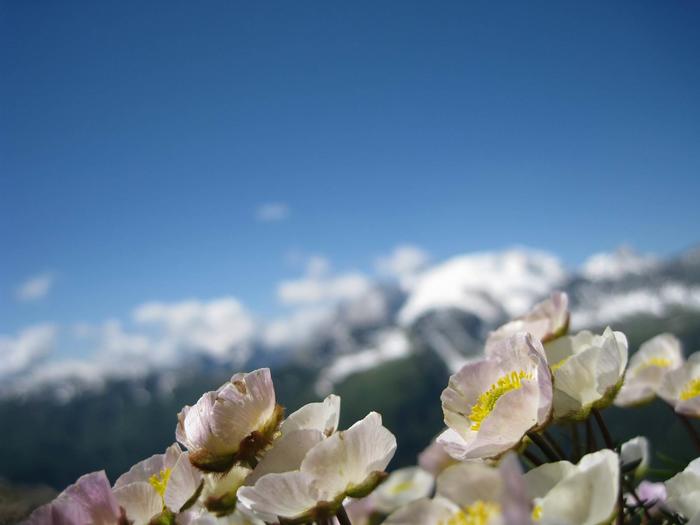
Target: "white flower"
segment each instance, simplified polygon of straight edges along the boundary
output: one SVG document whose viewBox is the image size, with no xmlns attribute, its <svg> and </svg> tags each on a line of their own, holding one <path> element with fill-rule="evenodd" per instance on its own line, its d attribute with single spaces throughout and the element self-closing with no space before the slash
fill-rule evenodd
<svg viewBox="0 0 700 525">
<path fill-rule="evenodd" d="M 396 439 L 381 423 L 381 416 L 373 412 L 347 430 L 338 432 L 320 441 L 308 450 L 298 470 L 262 475 L 252 487 L 241 487 L 238 492 L 239 503 L 264 521 L 273 522 L 283 519 L 293 522 L 303 522 L 334 515 L 345 497 L 365 497 L 386 476 L 384 470 L 395 452 Z"/>
<path fill-rule="evenodd" d="M 623 465 L 630 464 L 638 461 L 639 463 L 634 472 L 636 477 L 639 478 L 643 477 L 647 470 L 649 465 L 650 455 L 650 447 L 649 440 L 645 437 L 639 436 L 629 440 L 621 445 L 620 454 L 621 460 Z"/>
<path fill-rule="evenodd" d="M 439 436 L 438 441 L 450 455 L 459 460 L 496 457 L 518 445 L 527 432 L 543 427 L 550 419 L 552 396 L 552 380 L 550 371 L 545 360 L 541 343 L 529 334 L 522 332 L 494 344 L 486 358 L 468 363 L 457 373 L 450 377 L 448 386 L 443 392 L 441 398 L 445 421 L 449 428 Z"/>
<path fill-rule="evenodd" d="M 195 503 L 202 488 L 202 474 L 192 466 L 187 453 L 183 453 L 177 444 L 173 444 L 164 454 L 155 455 L 135 465 L 115 482 L 113 492 L 119 504 L 125 511 L 128 518 L 134 525 L 147 524 L 155 517 L 163 513 L 167 515 L 175 515 Z"/>
<path fill-rule="evenodd" d="M 679 340 L 671 334 L 660 334 L 642 344 L 639 349 L 630 359 L 624 382 L 615 399 L 615 405 L 624 407 L 642 404 L 651 400 L 656 396 L 664 376 L 667 372 L 675 369 L 683 364 L 683 356 Z"/>
<path fill-rule="evenodd" d="M 379 486 L 371 496 L 373 500 L 376 510 L 384 514 L 388 514 L 401 507 L 415 500 L 429 496 L 433 488 L 434 479 L 430 473 L 418 467 L 407 467 L 391 472 L 387 479 Z"/>
<path fill-rule="evenodd" d="M 99 471 L 82 476 L 75 483 L 64 490 L 55 500 L 36 509 L 25 522 L 28 525 L 66 524 L 75 525 L 115 525 L 120 522 L 122 515 L 119 505 L 112 492 L 109 482 L 104 471 Z"/>
<path fill-rule="evenodd" d="M 628 493 L 625 494 L 625 503 L 629 506 L 638 506 L 640 501 L 647 507 L 652 515 L 659 512 L 667 497 L 667 491 L 664 483 L 658 482 L 650 482 L 643 479 L 636 488 L 635 495 Z"/>
<path fill-rule="evenodd" d="M 391 514 L 384 523 L 388 525 L 523 525 L 528 524 L 531 510 L 523 484 L 522 474 L 515 455 L 511 454 L 505 457 L 498 469 L 481 462 L 464 462 L 449 467 L 438 476 L 436 494 L 435 498 L 417 500 Z"/>
<path fill-rule="evenodd" d="M 615 513 L 619 491 L 619 462 L 617 454 L 610 450 L 606 449 L 584 456 L 576 466 L 567 461 L 546 464 L 533 469 L 524 475 L 526 488 L 534 503 L 534 508 L 532 513 L 533 521 L 545 524 L 556 524 L 565 523 L 579 525 L 597 525 L 609 522 Z"/>
<path fill-rule="evenodd" d="M 312 447 L 337 430 L 340 408 L 340 397 L 330 394 L 323 402 L 309 403 L 293 413 L 281 423 L 279 432 L 273 440 L 271 446 L 262 453 L 262 457 L 253 471 L 241 466 L 235 466 L 224 475 L 207 475 L 203 495 L 203 501 L 206 508 L 220 516 L 226 515 L 234 511 L 237 501 L 237 491 L 243 484 L 252 485 L 260 478 L 267 474 L 298 470 L 306 454 Z"/>
<path fill-rule="evenodd" d="M 520 332 L 527 332 L 543 343 L 551 341 L 567 333 L 569 324 L 568 297 L 566 293 L 560 292 L 553 292 L 549 298 L 537 304 L 526 314 L 509 322 L 490 333 L 486 343 L 487 349 L 496 342 Z"/>
<path fill-rule="evenodd" d="M 622 383 L 627 361 L 627 339 L 623 333 L 606 328 L 602 335 L 596 335 L 588 331 L 583 331 L 573 336 L 565 336 L 548 343 L 545 347 L 546 356 L 554 377 L 554 419 L 585 419 L 592 408 L 604 408 L 610 405 Z"/>
<path fill-rule="evenodd" d="M 220 517 L 210 513 L 201 507 L 196 509 L 189 511 L 180 515 L 176 518 L 175 525 L 265 525 L 265 523 L 258 519 L 247 515 L 237 510 L 232 513 Z"/>
<path fill-rule="evenodd" d="M 696 352 L 689 356 L 686 362 L 678 368 L 667 373 L 664 377 L 658 392 L 660 397 L 673 406 L 676 412 L 683 415 L 694 417 L 700 417 L 700 352 Z"/>
<path fill-rule="evenodd" d="M 280 473 L 294 470 L 298 470 L 306 454 L 311 448 L 324 439 L 336 432 L 339 420 L 341 398 L 332 394 L 325 398 L 323 402 L 310 403 L 302 407 L 290 415 L 280 426 L 280 435 L 273 441 L 272 445 L 264 454 L 260 461 L 246 481 L 246 485 L 251 485 L 264 475 L 272 473 Z"/>
<path fill-rule="evenodd" d="M 218 516 L 222 516 L 230 514 L 235 510 L 237 502 L 237 491 L 244 483 L 246 479 L 251 473 L 251 469 L 237 465 L 224 474 L 211 473 L 204 476 L 204 484 L 201 496 L 201 504 L 208 510 Z"/>
<path fill-rule="evenodd" d="M 177 440 L 189 450 L 191 463 L 204 471 L 217 472 L 225 472 L 237 462 L 253 463 L 256 457 L 271 441 L 282 417 L 282 408 L 276 405 L 274 389 L 269 369 L 264 368 L 245 374 L 237 374 L 215 392 L 206 392 L 193 407 L 185 406 L 178 416 L 178 424 L 176 432 Z"/>
<path fill-rule="evenodd" d="M 364 498 L 355 499 L 349 498 L 343 504 L 349 519 L 352 525 L 371 525 L 373 516 L 375 513 L 375 509 L 372 496 L 372 494 Z M 332 521 L 332 525 L 339 525 L 337 518 Z"/>
<path fill-rule="evenodd" d="M 689 520 L 689 525 L 695 525 L 700 524 L 700 458 L 697 458 L 690 462 L 684 470 L 665 482 L 667 494 L 666 506 L 674 511 L 679 513 Z"/>
<path fill-rule="evenodd" d="M 293 413 L 284 420 L 280 427 L 280 433 L 283 435 L 299 430 L 314 429 L 322 432 L 325 436 L 329 436 L 337 430 L 340 414 L 340 408 L 341 400 L 339 396 L 331 394 L 325 398 L 323 402 L 308 403 Z"/>
<path fill-rule="evenodd" d="M 436 477 L 444 470 L 448 467 L 456 463 L 456 460 L 446 452 L 444 446 L 433 439 L 430 445 L 421 452 L 418 457 L 418 465 L 423 469 Z"/>
</svg>

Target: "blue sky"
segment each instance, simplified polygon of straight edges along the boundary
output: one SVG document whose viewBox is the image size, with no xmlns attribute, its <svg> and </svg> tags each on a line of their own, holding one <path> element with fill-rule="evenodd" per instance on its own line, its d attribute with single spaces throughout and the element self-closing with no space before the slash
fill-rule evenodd
<svg viewBox="0 0 700 525">
<path fill-rule="evenodd" d="M 0 334 L 37 322 L 92 323 L 127 314 L 140 303 L 233 295 L 262 316 L 277 312 L 276 283 L 302 273 L 292 254 L 325 254 L 338 272 L 371 271 L 374 259 L 401 243 L 415 243 L 438 260 L 457 253 L 521 244 L 550 250 L 572 266 L 591 253 L 628 243 L 645 252 L 672 253 L 697 243 L 700 220 L 700 5 L 687 1 L 489 2 L 5 2 L 0 3 L 0 247 Z M 16 291 L 29 277 L 50 275 L 50 291 L 35 301 L 19 301 Z M 262 222 L 256 213 L 265 203 L 282 203 L 279 220 Z"/>
</svg>

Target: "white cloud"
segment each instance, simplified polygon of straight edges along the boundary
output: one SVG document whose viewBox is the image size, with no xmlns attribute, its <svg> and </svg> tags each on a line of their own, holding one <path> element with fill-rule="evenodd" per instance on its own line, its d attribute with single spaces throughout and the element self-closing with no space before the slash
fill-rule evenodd
<svg viewBox="0 0 700 525">
<path fill-rule="evenodd" d="M 411 245 L 400 245 L 395 248 L 391 254 L 377 258 L 375 264 L 376 270 L 380 273 L 397 279 L 403 288 L 407 289 L 411 287 L 415 281 L 415 277 L 421 270 L 425 269 L 430 259 L 429 254 L 417 246 Z"/>
<path fill-rule="evenodd" d="M 57 328 L 50 324 L 41 324 L 28 327 L 22 330 L 15 336 L 0 336 L 0 377 L 13 375 L 27 370 L 53 351 L 57 337 Z"/>
<path fill-rule="evenodd" d="M 285 220 L 289 217 L 290 210 L 287 204 L 279 202 L 272 202 L 270 203 L 265 203 L 259 206 L 256 211 L 256 217 L 259 222 L 273 222 Z"/>
<path fill-rule="evenodd" d="M 266 324 L 261 333 L 261 339 L 264 344 L 273 348 L 294 347 L 308 342 L 312 337 L 330 324 L 333 318 L 333 310 L 325 306 L 315 306 L 317 307 L 302 308 L 297 310 L 288 316 L 274 320 Z"/>
<path fill-rule="evenodd" d="M 311 305 L 325 303 L 335 303 L 355 299 L 366 293 L 371 287 L 371 283 L 365 275 L 355 272 L 333 275 L 330 270 L 330 264 L 326 259 L 317 256 L 308 259 L 305 276 L 299 279 L 283 281 L 278 286 L 277 291 L 278 299 L 285 305 Z"/>
<path fill-rule="evenodd" d="M 230 296 L 206 302 L 192 300 L 175 303 L 152 302 L 139 305 L 133 313 L 134 320 L 141 325 L 157 328 L 157 349 L 161 354 L 174 355 L 184 352 L 203 353 L 215 358 L 225 359 L 230 358 L 242 361 L 248 356 L 249 350 L 248 345 L 254 336 L 256 329 L 255 323 L 250 313 L 235 299 Z"/>
<path fill-rule="evenodd" d="M 54 280 L 53 274 L 47 272 L 29 278 L 16 289 L 16 297 L 19 301 L 28 302 L 41 299 L 47 296 L 53 286 Z"/>
<path fill-rule="evenodd" d="M 618 279 L 625 275 L 634 274 L 644 274 L 659 264 L 658 258 L 650 254 L 640 254 L 631 248 L 623 246 L 611 253 L 598 253 L 591 256 L 584 262 L 581 268 L 582 275 L 593 281 Z"/>
</svg>

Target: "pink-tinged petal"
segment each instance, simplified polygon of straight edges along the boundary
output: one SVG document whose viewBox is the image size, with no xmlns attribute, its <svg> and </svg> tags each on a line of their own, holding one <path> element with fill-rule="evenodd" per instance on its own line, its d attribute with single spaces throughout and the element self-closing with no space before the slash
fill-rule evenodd
<svg viewBox="0 0 700 525">
<path fill-rule="evenodd" d="M 202 476 L 201 472 L 193 467 L 190 462 L 187 453 L 183 453 L 179 457 L 170 474 L 164 495 L 164 503 L 172 512 L 178 512 L 195 494 L 199 488 L 202 481 Z"/>
<path fill-rule="evenodd" d="M 339 432 L 320 442 L 308 452 L 301 465 L 301 471 L 310 474 L 320 494 L 324 494 L 324 499 L 332 500 L 349 490 L 364 484 L 372 473 L 384 471 L 396 451 L 396 440 L 392 433 L 382 425 L 381 416 L 375 412 L 371 412 L 362 420 L 351 426 L 348 430 Z"/>
<path fill-rule="evenodd" d="M 281 473 L 295 470 L 299 470 L 302 462 L 308 451 L 324 439 L 324 435 L 319 430 L 311 429 L 303 429 L 294 431 L 284 434 L 273 443 L 272 448 L 268 450 L 250 475 L 246 480 L 246 485 L 252 485 L 264 475 L 272 473 Z"/>
<path fill-rule="evenodd" d="M 66 501 L 70 501 L 70 505 L 76 504 L 86 510 L 95 525 L 105 525 L 114 523 L 118 518 L 120 514 L 119 507 L 113 493 L 109 482 L 104 471 L 100 471 L 85 475 L 79 478 L 76 483 L 68 487 L 63 493 Z M 64 501 L 63 497 L 60 501 Z"/>
<path fill-rule="evenodd" d="M 418 457 L 418 463 L 420 467 L 429 472 L 435 477 L 446 468 L 454 463 L 455 459 L 446 452 L 444 446 L 434 439 L 428 447 L 421 452 Z"/>
<path fill-rule="evenodd" d="M 498 467 L 499 472 L 502 480 L 503 488 L 501 500 L 501 507 L 504 520 L 508 525 L 530 525 L 532 521 L 531 517 L 532 511 L 532 503 L 527 491 L 523 475 L 523 471 L 516 454 L 511 452 L 506 455 L 501 461 Z"/>
<path fill-rule="evenodd" d="M 303 516 L 316 506 L 318 496 L 313 489 L 313 479 L 309 474 L 297 471 L 278 474 L 269 474 L 259 479 L 253 487 L 241 487 L 238 491 L 238 502 L 260 519 L 266 522 L 275 523 L 281 518 L 291 519 Z"/>
<path fill-rule="evenodd" d="M 457 513 L 460 509 L 448 500 L 441 498 L 436 498 L 431 500 L 427 499 L 418 500 L 392 513 L 384 522 L 387 525 L 438 525 L 447 523 L 453 515 Z"/>
<path fill-rule="evenodd" d="M 537 415 L 539 391 L 536 381 L 522 381 L 522 387 L 504 394 L 496 403 L 490 415 L 483 421 L 475 439 L 472 443 L 467 458 L 485 458 L 497 456 L 518 445 L 528 431 L 537 425 Z"/>
<path fill-rule="evenodd" d="M 519 332 L 526 332 L 532 335 L 535 339 L 544 343 L 566 334 L 569 325 L 568 296 L 562 292 L 555 292 L 547 299 L 537 304 L 526 314 L 500 327 L 489 335 L 486 344 L 486 354 L 490 353 L 493 345 L 499 341 Z"/>
<path fill-rule="evenodd" d="M 24 523 L 36 525 L 115 525 L 120 516 L 120 510 L 104 471 L 100 471 L 84 475 L 60 494 L 55 500 L 35 510 Z"/>
<path fill-rule="evenodd" d="M 134 525 L 145 525 L 149 523 L 151 519 L 160 513 L 163 509 L 162 498 L 150 484 L 146 482 L 134 482 L 115 489 L 114 494 L 120 505 L 124 509 L 127 519 Z"/>
<path fill-rule="evenodd" d="M 293 413 L 281 424 L 280 431 L 283 435 L 296 430 L 309 429 L 314 429 L 320 431 L 328 436 L 335 432 L 337 429 L 339 421 L 341 400 L 339 396 L 331 394 L 323 402 L 317 403 L 309 403 Z"/>
<path fill-rule="evenodd" d="M 276 406 L 274 389 L 269 369 L 261 369 L 245 374 L 236 374 L 216 391 L 204 394 L 193 407 L 183 409 L 179 417 L 179 423 L 176 432 L 177 439 L 189 450 L 191 463 L 206 471 L 224 472 L 237 462 L 249 462 L 268 444 L 277 428 L 282 414 L 281 408 Z"/>
<path fill-rule="evenodd" d="M 177 444 L 173 444 L 168 448 L 164 454 L 157 454 L 132 466 L 129 471 L 119 477 L 114 484 L 114 488 L 138 481 L 148 481 L 151 476 L 156 475 L 167 468 L 172 468 L 175 464 L 179 456 L 182 452 Z"/>
<path fill-rule="evenodd" d="M 436 480 L 436 494 L 454 503 L 461 508 L 466 507 L 477 501 L 487 501 L 500 502 L 503 487 L 501 475 L 498 470 L 482 462 L 463 462 L 447 468 Z"/>
</svg>

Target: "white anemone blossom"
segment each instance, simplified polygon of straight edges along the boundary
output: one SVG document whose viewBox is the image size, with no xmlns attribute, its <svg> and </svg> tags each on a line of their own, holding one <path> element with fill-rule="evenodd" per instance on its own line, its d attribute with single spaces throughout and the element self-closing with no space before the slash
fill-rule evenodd
<svg viewBox="0 0 700 525">
<path fill-rule="evenodd" d="M 373 501 L 375 510 L 384 514 L 388 514 L 399 508 L 404 506 L 413 501 L 429 496 L 433 488 L 434 480 L 433 476 L 428 472 L 419 467 L 412 466 L 399 469 L 391 472 L 387 478 L 375 491 L 370 497 Z"/>
<path fill-rule="evenodd" d="M 637 466 L 634 470 L 634 473 L 637 478 L 642 478 L 648 469 L 650 460 L 650 444 L 648 439 L 643 436 L 638 436 L 627 441 L 621 445 L 620 452 L 620 457 L 623 465 L 639 462 Z"/>
<path fill-rule="evenodd" d="M 585 419 L 593 408 L 605 408 L 611 404 L 622 383 L 628 359 L 628 345 L 626 336 L 607 327 L 602 335 L 597 335 L 585 330 L 573 336 L 563 336 L 545 345 L 545 351 L 554 379 L 554 393 L 553 406 L 555 419 Z"/>
<path fill-rule="evenodd" d="M 502 461 L 499 467 L 495 468 L 482 462 L 464 462 L 449 467 L 438 476 L 436 483 L 436 496 L 432 499 L 422 498 L 399 509 L 390 515 L 384 523 L 389 525 L 524 525 L 530 522 L 531 507 L 523 483 L 522 473 L 518 462 L 514 454 L 508 454 Z"/>
<path fill-rule="evenodd" d="M 554 292 L 545 300 L 535 305 L 528 313 L 505 324 L 489 334 L 486 344 L 487 349 L 496 342 L 520 332 L 527 332 L 544 344 L 566 334 L 568 330 L 570 317 L 568 307 L 568 297 L 566 293 L 560 292 Z"/>
<path fill-rule="evenodd" d="M 623 407 L 639 405 L 651 401 L 656 396 L 664 377 L 668 372 L 676 369 L 683 364 L 683 355 L 680 342 L 675 336 L 665 333 L 656 336 L 642 344 L 639 349 L 630 359 L 624 382 L 614 401 L 615 405 Z"/>
<path fill-rule="evenodd" d="M 192 464 L 204 471 L 213 472 L 227 472 L 235 463 L 254 463 L 258 455 L 272 440 L 282 417 L 282 409 L 275 403 L 275 393 L 269 369 L 265 368 L 245 374 L 237 374 L 216 391 L 205 393 L 193 407 L 185 406 L 179 414 L 176 435 L 178 441 L 189 450 L 189 457 Z"/>
<path fill-rule="evenodd" d="M 544 427 L 550 419 L 552 403 L 552 376 L 545 360 L 541 342 L 529 334 L 522 332 L 494 343 L 487 357 L 468 363 L 458 372 L 450 377 L 448 385 L 441 396 L 444 419 L 448 429 L 439 436 L 438 441 L 452 457 L 459 460 L 497 457 L 507 451 L 519 445 L 526 433 Z"/>
<path fill-rule="evenodd" d="M 392 433 L 382 425 L 380 414 L 372 412 L 345 431 L 339 431 L 311 446 L 296 470 L 265 474 L 256 481 L 254 485 L 240 488 L 238 492 L 239 503 L 255 516 L 267 522 L 303 523 L 312 520 L 329 518 L 335 514 L 346 497 L 360 498 L 368 495 L 386 476 L 384 470 L 393 456 L 396 448 L 396 440 Z"/>
<path fill-rule="evenodd" d="M 696 352 L 691 354 L 686 362 L 678 368 L 667 373 L 664 377 L 658 392 L 660 396 L 673 407 L 677 413 L 687 416 L 698 418 L 700 417 L 700 352 Z"/>
<path fill-rule="evenodd" d="M 177 444 L 173 444 L 164 454 L 155 455 L 134 465 L 129 471 L 118 478 L 113 489 L 114 495 L 119 504 L 124 510 L 130 522 L 134 525 L 145 525 L 158 516 L 172 517 L 195 504 L 202 490 L 202 474 L 192 466 L 187 453 L 183 453 Z"/>
<path fill-rule="evenodd" d="M 210 474 L 206 475 L 202 498 L 204 507 L 218 516 L 228 515 L 235 510 L 237 502 L 237 490 L 244 485 L 252 485 L 265 474 L 285 472 L 298 469 L 306 454 L 312 447 L 335 432 L 338 426 L 340 410 L 340 398 L 335 395 L 330 395 L 321 402 L 308 403 L 293 413 L 283 421 L 269 448 L 264 453 L 254 470 L 239 465 L 235 466 L 224 475 Z"/>
<path fill-rule="evenodd" d="M 688 525 L 700 525 L 700 458 L 697 458 L 690 462 L 684 470 L 665 482 L 667 495 L 666 506 L 675 512 L 679 513 L 685 517 L 688 521 Z"/>
<path fill-rule="evenodd" d="M 78 525 L 115 525 L 127 522 L 112 491 L 104 470 L 82 476 L 75 483 L 64 490 L 57 498 L 35 510 L 24 523 L 28 525 L 65 524 Z"/>
<path fill-rule="evenodd" d="M 322 401 L 306 404 L 284 420 L 280 427 L 279 435 L 275 438 L 270 448 L 266 450 L 260 461 L 253 471 L 246 479 L 246 485 L 252 485 L 265 474 L 288 472 L 299 468 L 307 452 L 315 445 L 334 434 L 337 430 L 339 421 L 341 400 L 339 396 L 331 394 Z"/>
<path fill-rule="evenodd" d="M 558 524 L 597 525 L 609 522 L 615 514 L 619 491 L 619 458 L 612 450 L 605 449 L 584 456 L 577 465 L 564 461 L 545 464 L 532 469 L 524 475 L 527 491 L 534 504 L 532 516 L 534 522 L 544 524 Z"/>
</svg>

